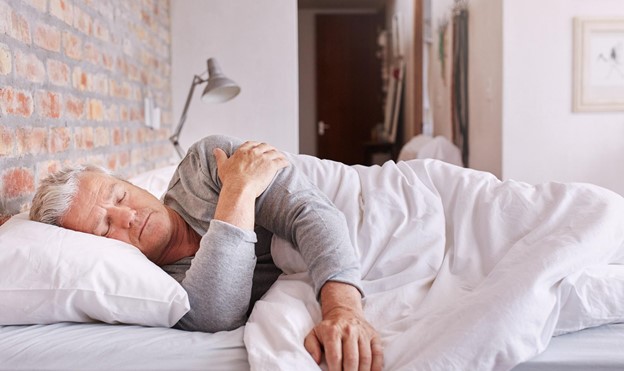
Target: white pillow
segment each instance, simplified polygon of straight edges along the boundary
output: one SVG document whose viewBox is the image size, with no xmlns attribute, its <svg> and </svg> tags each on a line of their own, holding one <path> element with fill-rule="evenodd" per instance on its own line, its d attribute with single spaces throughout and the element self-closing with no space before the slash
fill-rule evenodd
<svg viewBox="0 0 624 371">
<path fill-rule="evenodd" d="M 100 321 L 108 323 L 121 323 L 151 326 L 173 326 L 190 308 L 187 294 L 181 285 L 156 265 L 151 262 L 136 248 L 123 242 L 28 220 L 27 214 L 23 213 L 13 217 L 0 227 L 0 325 L 35 324 L 46 324 L 58 322 L 85 322 Z"/>
</svg>

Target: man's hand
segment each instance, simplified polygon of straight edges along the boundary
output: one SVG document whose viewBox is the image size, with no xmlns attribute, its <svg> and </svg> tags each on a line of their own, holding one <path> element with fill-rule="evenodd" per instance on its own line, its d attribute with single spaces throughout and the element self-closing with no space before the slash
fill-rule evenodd
<svg viewBox="0 0 624 371">
<path fill-rule="evenodd" d="M 258 197 L 268 186 L 278 171 L 283 168 L 289 165 L 289 163 L 283 154 L 270 145 L 265 143 L 247 141 L 240 146 L 229 159 L 223 150 L 217 148 L 213 151 L 217 161 L 218 175 L 224 187 L 233 188 L 237 188 L 241 191 L 250 192 L 254 197 Z"/>
<path fill-rule="evenodd" d="M 254 230 L 255 208 L 255 199 L 265 191 L 278 171 L 289 164 L 284 155 L 268 144 L 248 141 L 243 144 L 228 158 L 225 152 L 218 148 L 213 151 L 217 162 L 218 174 L 222 184 L 216 209 L 214 219 L 223 221 L 243 229 Z"/>
<path fill-rule="evenodd" d="M 320 364 L 323 351 L 330 371 L 339 370 L 366 370 L 381 371 L 383 366 L 383 350 L 379 336 L 373 327 L 366 320 L 361 305 L 361 297 L 359 292 L 355 287 L 343 283 L 330 281 L 325 284 L 321 290 L 321 300 L 323 320 L 312 329 L 305 339 L 304 346 L 316 362 Z"/>
</svg>

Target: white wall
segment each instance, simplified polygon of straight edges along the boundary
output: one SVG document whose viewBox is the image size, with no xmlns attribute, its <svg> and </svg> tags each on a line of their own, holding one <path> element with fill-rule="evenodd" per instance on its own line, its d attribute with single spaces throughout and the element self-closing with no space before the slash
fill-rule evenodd
<svg viewBox="0 0 624 371">
<path fill-rule="evenodd" d="M 505 0 L 503 8 L 503 70 L 502 176 L 506 179 L 510 178 L 536 183 L 550 180 L 591 182 L 611 189 L 624 195 L 624 113 L 572 113 L 573 57 L 573 16 L 624 16 L 624 0 L 523 0 Z"/>
<path fill-rule="evenodd" d="M 258 1 L 254 0 L 210 0 L 172 0 L 171 5 L 173 116 L 176 123 L 181 113 L 194 74 L 199 74 L 206 70 L 206 60 L 210 57 L 216 57 L 226 75 L 238 83 L 242 89 L 240 95 L 233 100 L 222 104 L 206 104 L 200 100 L 201 87 L 196 90 L 194 99 L 190 107 L 186 125 L 181 136 L 181 143 L 184 149 L 201 137 L 211 134 L 226 134 L 248 139 L 266 141 L 285 151 L 298 153 L 298 82 L 297 51 L 297 1 L 287 0 Z"/>
</svg>

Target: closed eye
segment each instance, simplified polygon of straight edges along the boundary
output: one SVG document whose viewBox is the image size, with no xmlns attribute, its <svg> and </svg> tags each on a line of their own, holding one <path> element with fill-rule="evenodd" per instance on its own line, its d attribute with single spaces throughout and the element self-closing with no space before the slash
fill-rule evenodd
<svg viewBox="0 0 624 371">
<path fill-rule="evenodd" d="M 124 192 L 123 196 L 119 199 L 118 198 L 117 204 L 120 204 L 125 198 L 127 194 L 127 192 Z"/>
<path fill-rule="evenodd" d="M 106 231 L 103 236 L 106 237 L 108 237 L 109 232 L 110 234 L 111 226 L 110 219 L 108 218 L 106 218 Z"/>
</svg>

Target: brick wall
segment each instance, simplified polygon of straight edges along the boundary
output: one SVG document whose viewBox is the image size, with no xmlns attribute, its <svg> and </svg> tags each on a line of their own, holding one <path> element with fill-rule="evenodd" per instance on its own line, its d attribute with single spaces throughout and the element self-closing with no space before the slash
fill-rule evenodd
<svg viewBox="0 0 624 371">
<path fill-rule="evenodd" d="M 171 130 L 171 110 L 170 5 L 168 0 L 0 0 L 0 214 L 10 214 L 28 209 L 38 180 L 65 164 L 89 162 L 106 166 L 126 176 L 167 164 L 174 152 L 167 138 Z M 162 112 L 162 129 L 154 130 L 144 125 L 144 98 L 150 96 Z"/>
</svg>

